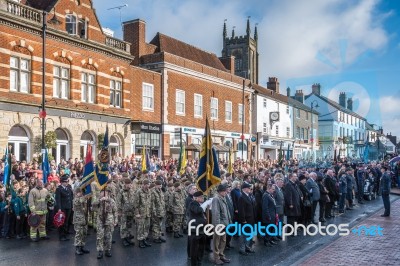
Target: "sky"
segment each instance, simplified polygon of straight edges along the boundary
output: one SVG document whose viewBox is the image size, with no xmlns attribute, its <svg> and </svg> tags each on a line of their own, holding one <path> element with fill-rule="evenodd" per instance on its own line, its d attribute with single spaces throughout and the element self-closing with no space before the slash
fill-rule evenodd
<svg viewBox="0 0 400 266">
<path fill-rule="evenodd" d="M 280 92 L 286 95 L 286 88 L 290 87 L 292 96 L 296 90 L 302 89 L 305 94 L 310 93 L 312 83 L 321 83 L 321 94 L 337 101 L 340 92 L 344 92 L 354 100 L 354 111 L 366 117 L 369 122 L 383 127 L 385 133 L 391 133 L 400 139 L 400 61 L 400 37 L 398 33 L 400 26 L 400 1 L 368 0 L 322 0 L 192 0 L 115 0 L 111 2 L 103 0 L 94 0 L 94 6 L 102 26 L 115 30 L 115 37 L 122 38 L 121 22 L 139 18 L 146 22 L 146 41 L 150 41 L 156 34 L 160 32 L 215 54 L 221 57 L 223 23 L 226 18 L 229 37 L 234 26 L 236 36 L 246 35 L 246 20 L 250 16 L 251 33 L 253 36 L 256 23 L 258 30 L 259 74 L 259 85 L 266 86 L 267 77 L 277 77 L 280 82 Z M 111 9 L 125 4 L 127 7 Z"/>
</svg>

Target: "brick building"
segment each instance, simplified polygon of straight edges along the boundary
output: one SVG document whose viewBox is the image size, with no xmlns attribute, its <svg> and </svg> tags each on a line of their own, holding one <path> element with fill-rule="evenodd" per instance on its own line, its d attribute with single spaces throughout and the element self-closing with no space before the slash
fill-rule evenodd
<svg viewBox="0 0 400 266">
<path fill-rule="evenodd" d="M 134 64 L 141 67 L 158 72 L 162 74 L 161 97 L 162 151 L 162 155 L 166 158 L 178 156 L 181 139 L 176 133 L 181 127 L 183 132 L 182 139 L 187 143 L 199 147 L 204 130 L 205 118 L 209 117 L 213 138 L 222 158 L 230 145 L 236 150 L 242 150 L 240 137 L 243 131 L 245 138 L 243 149 L 243 157 L 247 158 L 251 123 L 250 119 L 251 89 L 249 81 L 235 75 L 233 57 L 219 58 L 214 54 L 207 52 L 158 32 L 149 43 L 145 42 L 146 25 L 144 21 L 138 19 L 123 23 L 125 41 L 132 43 L 131 52 L 134 57 Z M 142 105 L 142 112 L 152 114 L 153 109 Z M 188 153 L 189 157 L 197 155 L 194 153 Z M 237 154 L 238 158 L 242 156 L 241 152 Z M 244 122 L 242 114 L 244 109 Z"/>
<path fill-rule="evenodd" d="M 135 152 L 131 137 L 131 128 L 128 122 L 132 120 L 160 125 L 160 112 L 157 108 L 151 113 L 142 113 L 141 103 L 143 87 L 154 89 L 153 105 L 159 106 L 161 102 L 160 90 L 161 74 L 130 65 L 134 59 L 131 53 L 129 43 L 108 36 L 104 34 L 90 0 L 47 0 L 39 1 L 23 0 L 19 1 L 7 0 L 0 0 L 0 116 L 1 120 L 0 135 L 0 153 L 3 153 L 8 142 L 12 147 L 12 153 L 16 155 L 17 160 L 31 160 L 38 151 L 35 144 L 41 136 L 40 121 L 38 117 L 42 96 L 42 27 L 43 21 L 42 10 L 49 12 L 46 18 L 47 25 L 45 61 L 45 96 L 47 116 L 46 131 L 55 131 L 57 138 L 57 147 L 51 152 L 58 162 L 62 158 L 84 157 L 88 143 L 92 146 L 96 155 L 99 137 L 109 127 L 111 153 L 116 154 L 128 155 Z"/>
</svg>

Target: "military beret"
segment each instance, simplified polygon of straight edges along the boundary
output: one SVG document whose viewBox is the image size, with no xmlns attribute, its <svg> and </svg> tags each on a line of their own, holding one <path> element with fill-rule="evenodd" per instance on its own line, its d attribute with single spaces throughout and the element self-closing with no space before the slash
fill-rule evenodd
<svg viewBox="0 0 400 266">
<path fill-rule="evenodd" d="M 193 197 L 199 197 L 203 196 L 203 192 L 199 191 L 196 191 L 193 195 Z"/>
<path fill-rule="evenodd" d="M 172 183 L 168 183 L 167 187 L 168 186 L 169 187 L 173 187 L 175 185 Z"/>
<path fill-rule="evenodd" d="M 124 181 L 125 184 L 131 184 L 132 182 L 130 178 L 125 178 Z"/>
<path fill-rule="evenodd" d="M 126 173 L 122 173 L 122 177 L 126 178 L 129 177 L 129 174 L 125 172 Z"/>
<path fill-rule="evenodd" d="M 162 185 L 162 181 L 158 180 L 156 180 L 155 183 L 155 185 Z"/>
<path fill-rule="evenodd" d="M 155 187 L 155 184 L 153 183 L 152 182 L 149 186 L 150 189 Z"/>
<path fill-rule="evenodd" d="M 150 183 L 148 179 L 146 179 L 142 181 L 143 186 L 144 185 L 148 185 Z"/>
<path fill-rule="evenodd" d="M 177 182 L 172 185 L 176 188 L 180 186 L 180 184 L 181 183 Z"/>
<path fill-rule="evenodd" d="M 233 174 L 229 173 L 228 173 L 227 172 L 226 177 L 229 177 Z"/>
</svg>

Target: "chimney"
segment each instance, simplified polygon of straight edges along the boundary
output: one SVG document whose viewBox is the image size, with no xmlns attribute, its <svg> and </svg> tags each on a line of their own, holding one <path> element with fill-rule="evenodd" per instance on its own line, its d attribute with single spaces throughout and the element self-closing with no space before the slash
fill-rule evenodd
<svg viewBox="0 0 400 266">
<path fill-rule="evenodd" d="M 233 56 L 228 56 L 226 57 L 221 57 L 219 58 L 220 60 L 227 70 L 229 70 L 231 74 L 235 74 L 235 66 L 234 61 L 235 63 L 235 57 Z"/>
<path fill-rule="evenodd" d="M 290 87 L 288 87 L 287 90 L 287 97 L 290 97 L 291 93 Z"/>
<path fill-rule="evenodd" d="M 339 96 L 339 105 L 343 107 L 344 108 L 346 108 L 346 96 L 345 92 L 341 92 Z"/>
<path fill-rule="evenodd" d="M 349 98 L 347 101 L 347 109 L 351 111 L 353 111 L 353 103 L 352 98 Z"/>
<path fill-rule="evenodd" d="M 296 100 L 302 103 L 304 102 L 304 95 L 302 90 L 296 90 L 295 96 L 295 100 Z"/>
<path fill-rule="evenodd" d="M 123 22 L 123 40 L 127 42 L 131 43 L 131 54 L 135 57 L 133 63 L 135 65 L 139 65 L 140 61 L 140 57 L 146 53 L 146 49 L 145 36 L 146 25 L 145 21 L 138 19 L 137 19 L 129 21 Z"/>
<path fill-rule="evenodd" d="M 314 83 L 312 86 L 312 93 L 314 93 L 316 95 L 320 95 L 321 87 L 322 86 L 318 83 Z"/>
<path fill-rule="evenodd" d="M 274 77 L 269 77 L 269 81 L 267 83 L 267 88 L 274 91 L 275 93 L 279 93 L 279 83 L 278 78 Z"/>
</svg>

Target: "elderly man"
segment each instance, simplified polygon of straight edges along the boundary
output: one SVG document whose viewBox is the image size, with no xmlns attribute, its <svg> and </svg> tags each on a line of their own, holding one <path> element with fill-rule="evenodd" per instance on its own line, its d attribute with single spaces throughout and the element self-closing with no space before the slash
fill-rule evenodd
<svg viewBox="0 0 400 266">
<path fill-rule="evenodd" d="M 262 200 L 262 221 L 265 226 L 267 226 L 271 224 L 275 224 L 276 215 L 277 213 L 276 203 L 273 193 L 274 195 L 275 189 L 275 185 L 269 184 L 267 186 L 267 190 L 264 194 Z M 277 244 L 270 235 L 266 234 L 264 238 L 264 245 L 268 247 L 270 247 Z"/>
<path fill-rule="evenodd" d="M 316 224 L 318 222 L 315 222 L 314 218 L 316 209 L 318 202 L 320 199 L 320 192 L 319 187 L 316 181 L 317 179 L 317 174 L 314 172 L 312 172 L 308 175 L 311 177 L 307 180 L 306 185 L 306 187 L 309 192 L 310 192 L 311 198 L 312 203 L 311 216 L 312 223 Z"/>
<path fill-rule="evenodd" d="M 238 203 L 238 222 L 244 225 L 248 224 L 252 227 L 255 223 L 256 212 L 255 207 L 255 201 L 251 195 L 251 191 L 252 185 L 244 181 L 242 185 L 242 192 L 239 198 Z M 242 234 L 242 244 L 239 251 L 240 255 L 248 255 L 248 253 L 256 253 L 252 247 L 254 243 L 252 239 L 248 241 L 246 235 Z"/>
<path fill-rule="evenodd" d="M 220 184 L 217 189 L 217 196 L 213 198 L 212 203 L 212 223 L 215 227 L 218 225 L 222 225 L 225 227 L 232 223 L 232 219 L 230 214 L 228 205 L 226 200 L 227 190 L 227 185 L 223 184 Z M 213 242 L 214 246 L 213 249 L 214 257 L 214 261 L 216 265 L 221 265 L 225 263 L 229 263 L 231 261 L 225 257 L 224 253 L 226 242 L 226 234 L 221 236 L 214 233 L 213 238 Z"/>
</svg>

